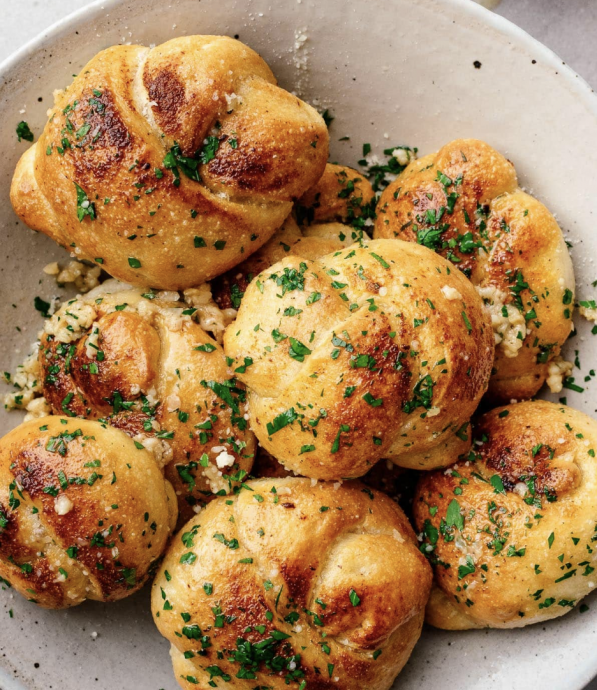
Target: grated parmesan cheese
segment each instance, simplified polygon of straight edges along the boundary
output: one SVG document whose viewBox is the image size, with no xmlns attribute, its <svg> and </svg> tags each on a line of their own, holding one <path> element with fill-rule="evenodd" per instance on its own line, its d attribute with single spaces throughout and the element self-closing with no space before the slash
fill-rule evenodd
<svg viewBox="0 0 597 690">
<path fill-rule="evenodd" d="M 213 464 L 209 464 L 203 471 L 203 474 L 207 480 L 211 491 L 215 494 L 223 490 L 227 494 L 229 493 L 230 489 L 228 482 L 224 479 L 221 471 Z"/>
<path fill-rule="evenodd" d="M 216 458 L 216 463 L 218 468 L 221 469 L 225 467 L 229 467 L 233 465 L 235 461 L 235 457 L 227 452 L 225 449 L 218 454 Z"/>
</svg>

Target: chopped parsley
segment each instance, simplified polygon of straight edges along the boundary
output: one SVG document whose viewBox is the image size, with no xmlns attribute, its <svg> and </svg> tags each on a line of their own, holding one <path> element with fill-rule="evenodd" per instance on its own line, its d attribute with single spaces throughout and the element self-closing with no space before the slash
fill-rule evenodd
<svg viewBox="0 0 597 690">
<path fill-rule="evenodd" d="M 75 183 L 77 199 L 77 217 L 80 223 L 87 216 L 92 220 L 96 220 L 96 211 L 95 204 L 89 200 L 86 192 L 80 186 Z"/>
<path fill-rule="evenodd" d="M 33 142 L 34 136 L 27 122 L 26 121 L 22 121 L 17 124 L 16 131 L 19 143 L 22 140 Z"/>
</svg>

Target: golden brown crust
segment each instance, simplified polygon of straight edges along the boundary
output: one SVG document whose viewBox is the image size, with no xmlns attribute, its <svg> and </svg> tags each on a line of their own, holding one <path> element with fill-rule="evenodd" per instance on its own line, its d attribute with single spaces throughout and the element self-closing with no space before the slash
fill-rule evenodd
<svg viewBox="0 0 597 690">
<path fill-rule="evenodd" d="M 87 347 L 87 338 L 83 337 L 77 341 L 75 354 L 71 360 L 70 368 L 76 387 L 85 393 L 86 398 L 100 416 L 111 413 L 113 408 L 110 402 L 113 398 L 114 392 L 118 391 L 124 400 L 130 400 L 138 395 L 138 390 L 149 391 L 158 373 L 158 362 L 161 346 L 160 339 L 154 327 L 141 315 L 124 311 L 117 311 L 103 314 L 94 324 L 99 329 L 98 346 L 105 356 L 98 361 L 97 350 Z M 95 363 L 98 373 L 91 373 L 90 368 Z"/>
<path fill-rule="evenodd" d="M 487 385 L 493 358 L 493 339 L 488 318 L 471 283 L 442 258 L 421 246 L 392 240 L 376 240 L 362 246 L 355 245 L 312 262 L 295 257 L 286 258 L 255 278 L 248 288 L 235 323 L 227 329 L 224 340 L 226 354 L 239 363 L 250 357 L 253 364 L 238 376 L 250 389 L 251 424 L 261 444 L 287 467 L 300 474 L 317 478 L 334 479 L 362 476 L 381 457 L 391 458 L 398 465 L 426 468 L 452 463 L 469 446 L 465 428 Z"/>
<path fill-rule="evenodd" d="M 435 580 L 440 591 L 432 595 L 427 612 L 428 621 L 440 628 L 461 629 L 480 627 L 510 628 L 522 626 L 563 615 L 592 590 L 594 565 L 594 541 L 597 522 L 597 423 L 582 413 L 563 406 L 543 401 L 533 401 L 498 408 L 482 416 L 475 425 L 473 451 L 449 471 L 428 473 L 420 480 L 414 505 L 415 524 L 424 537 L 422 549 L 435 564 Z"/>
<path fill-rule="evenodd" d="M 399 507 L 382 494 L 365 490 L 358 481 L 336 489 L 330 484 L 288 478 L 253 481 L 228 503 L 220 498 L 185 526 L 173 542 L 154 584 L 152 602 L 154 619 L 161 633 L 171 642 L 175 672 L 183 688 L 204 686 L 211 677 L 223 678 L 233 688 L 252 690 L 256 683 L 281 690 L 290 678 L 319 690 L 387 690 L 406 661 L 420 633 L 422 617 L 431 582 L 430 571 L 417 546 L 413 531 Z M 275 652 L 280 664 L 272 674 L 271 654 L 248 656 L 256 661 L 253 665 L 241 653 L 249 642 Z"/>
<path fill-rule="evenodd" d="M 532 397 L 545 382 L 549 360 L 557 356 L 571 329 L 574 294 L 574 276 L 571 262 L 559 225 L 544 205 L 520 189 L 513 165 L 485 142 L 462 138 L 447 144 L 437 152 L 411 163 L 383 193 L 378 204 L 374 236 L 399 239 L 426 244 L 454 262 L 477 286 L 492 315 L 497 342 L 495 368 L 487 395 L 494 403 Z"/>
<path fill-rule="evenodd" d="M 44 396 L 52 409 L 57 414 L 64 414 L 68 416 L 89 416 L 92 410 L 83 393 L 78 390 L 71 372 L 70 363 L 76 351 L 76 346 L 71 344 L 63 343 L 55 339 L 53 335 L 42 333 L 38 354 L 38 358 L 43 384 L 43 390 Z"/>
<path fill-rule="evenodd" d="M 190 288 L 226 271 L 267 241 L 290 212 L 294 201 L 322 175 L 328 152 L 328 132 L 322 119 L 314 109 L 277 86 L 269 68 L 255 52 L 232 38 L 213 36 L 194 36 L 175 39 L 151 49 L 138 46 L 115 46 L 99 53 L 85 66 L 71 86 L 59 94 L 41 138 L 18 162 L 10 197 L 17 214 L 32 228 L 46 233 L 84 259 L 101 259 L 104 270 L 130 283 L 172 289 Z"/>
<path fill-rule="evenodd" d="M 77 605 L 85 599 L 113 601 L 126 597 L 141 587 L 160 557 L 176 521 L 176 504 L 173 493 L 150 453 L 139 448 L 123 433 L 95 422 L 61 417 L 49 417 L 22 424 L 0 440 L 0 575 L 25 597 L 46 608 L 62 608 Z"/>
<path fill-rule="evenodd" d="M 369 218 L 372 210 L 371 206 L 374 193 L 368 181 L 351 168 L 327 163 L 322 178 L 295 204 L 295 213 L 287 218 L 279 230 L 259 249 L 247 259 L 212 282 L 213 298 L 221 309 L 238 308 L 249 283 L 257 275 L 290 254 L 313 260 L 349 245 L 362 237 L 364 219 Z"/>
<path fill-rule="evenodd" d="M 169 302 L 141 289 L 110 292 L 95 291 L 91 295 L 66 304 L 45 327 L 58 334 L 43 333 L 39 352 L 44 394 L 54 413 L 93 418 L 103 418 L 155 452 L 166 467 L 166 474 L 178 496 L 181 522 L 191 518 L 195 509 L 221 492 L 228 492 L 235 483 L 230 477 L 245 475 L 252 467 L 255 442 L 247 423 L 244 385 L 234 381 L 234 372 L 228 368 L 222 348 L 191 318 L 193 310 L 175 302 Z M 79 324 L 85 308 L 92 308 L 91 323 L 75 334 L 51 326 L 71 314 L 79 314 Z M 58 337 L 74 337 L 70 343 L 59 342 Z"/>
</svg>

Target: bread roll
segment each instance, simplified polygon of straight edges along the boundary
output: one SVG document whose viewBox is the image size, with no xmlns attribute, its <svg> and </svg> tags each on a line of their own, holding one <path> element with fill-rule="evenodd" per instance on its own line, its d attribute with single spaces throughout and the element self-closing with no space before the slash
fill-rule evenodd
<svg viewBox="0 0 597 690">
<path fill-rule="evenodd" d="M 133 45 L 115 46 L 99 53 L 83 68 L 70 86 L 58 94 L 41 138 L 21 157 L 14 178 L 10 196 L 16 213 L 29 226 L 48 235 L 81 258 L 98 261 L 109 274 L 133 284 L 168 289 L 192 288 L 231 268 L 266 242 L 289 214 L 293 203 L 322 176 L 328 154 L 328 132 L 323 120 L 314 109 L 278 86 L 270 69 L 256 53 L 238 41 L 222 36 L 179 37 L 153 48 Z"/>
<path fill-rule="evenodd" d="M 235 380 L 235 372 L 228 367 L 222 349 L 194 320 L 196 310 L 176 301 L 178 293 L 156 293 L 109 280 L 102 286 L 66 304 L 47 321 L 41 339 L 39 354 L 44 395 L 56 414 L 105 419 L 131 436 L 137 444 L 151 450 L 160 464 L 166 466 L 166 475 L 176 489 L 182 521 L 192 517 L 194 509 L 218 494 L 227 493 L 252 468 L 255 440 L 248 427 L 244 386 Z"/>
<path fill-rule="evenodd" d="M 374 217 L 372 212 L 375 205 L 375 196 L 371 185 L 367 179 L 359 172 L 346 166 L 328 163 L 321 177 L 296 203 L 296 214 L 300 225 L 307 225 L 323 223 L 338 222 L 358 227 L 368 219 Z"/>
<path fill-rule="evenodd" d="M 356 171 L 344 166 L 327 164 L 323 176 L 295 205 L 295 213 L 288 217 L 280 229 L 261 248 L 240 264 L 214 280 L 211 286 L 216 303 L 223 309 L 238 309 L 247 286 L 255 276 L 290 254 L 313 260 L 349 245 L 362 237 L 366 222 L 372 224 L 372 205 L 374 201 L 374 194 L 369 182 Z"/>
<path fill-rule="evenodd" d="M 125 433 L 97 422 L 56 416 L 21 424 L 0 440 L 0 575 L 29 600 L 45 608 L 64 608 L 74 606 L 85 600 L 114 601 L 127 597 L 141 587 L 157 564 L 176 522 L 177 510 L 173 489 L 149 452 L 137 446 Z"/>
<path fill-rule="evenodd" d="M 434 249 L 450 260 L 471 279 L 491 316 L 496 342 L 495 370 L 490 382 L 488 398 L 496 402 L 508 402 L 532 397 L 546 381 L 549 364 L 559 353 L 572 328 L 575 283 L 571 260 L 561 231 L 555 219 L 543 204 L 520 189 L 514 165 L 483 141 L 462 139 L 451 142 L 438 151 L 410 164 L 384 191 L 378 205 L 374 237 L 396 238 L 419 243 Z"/>
<path fill-rule="evenodd" d="M 252 478 L 261 479 L 284 478 L 297 476 L 292 471 L 288 470 L 272 455 L 260 446 L 258 446 L 255 461 L 251 473 Z"/>
<path fill-rule="evenodd" d="M 294 686 L 351 690 L 388 690 L 407 660 L 419 636 L 431 581 L 430 569 L 418 549 L 412 529 L 400 508 L 387 497 L 364 488 L 357 482 L 341 486 L 291 478 L 253 481 L 231 500 L 217 499 L 185 526 L 173 542 L 153 585 L 152 600 L 153 617 L 162 635 L 170 641 L 175 675 L 182 688 L 208 687 L 210 681 L 240 690 L 261 687 L 283 690 L 289 682 Z"/>
<path fill-rule="evenodd" d="M 288 468 L 301 475 L 329 480 L 363 476 L 379 458 L 389 458 L 399 465 L 423 470 L 451 463 L 469 447 L 467 424 L 487 386 L 493 359 L 493 337 L 488 316 L 470 282 L 448 262 L 424 247 L 394 240 L 379 240 L 353 246 L 311 262 L 291 255 L 262 273 L 249 284 L 235 323 L 227 328 L 224 338 L 225 353 L 239 365 L 248 358 L 253 363 L 238 376 L 248 387 L 251 425 L 261 445 Z"/>
<path fill-rule="evenodd" d="M 437 627 L 453 630 L 483 627 L 516 628 L 558 617 L 566 613 L 594 589 L 595 547 L 597 516 L 597 423 L 581 412 L 545 401 L 533 401 L 498 408 L 482 416 L 474 428 L 475 441 L 471 453 L 447 471 L 438 471 L 422 476 L 414 502 L 415 523 L 423 538 L 422 550 L 435 566 L 435 586 L 427 611 L 427 621 Z"/>
<path fill-rule="evenodd" d="M 412 503 L 418 472 L 407 470 L 396 465 L 389 460 L 382 459 L 360 478 L 363 484 L 383 493 L 394 499 L 409 513 L 407 509 Z M 251 473 L 252 478 L 281 478 L 298 476 L 289 470 L 287 470 L 275 457 L 259 446 Z"/>
<path fill-rule="evenodd" d="M 211 286 L 214 300 L 221 310 L 238 309 L 247 288 L 252 279 L 271 266 L 287 256 L 297 256 L 314 260 L 352 244 L 352 229 L 343 224 L 335 222 L 316 224 L 303 229 L 298 226 L 293 216 L 289 216 L 281 227 L 264 246 L 243 262 L 226 273 L 212 281 Z"/>
</svg>

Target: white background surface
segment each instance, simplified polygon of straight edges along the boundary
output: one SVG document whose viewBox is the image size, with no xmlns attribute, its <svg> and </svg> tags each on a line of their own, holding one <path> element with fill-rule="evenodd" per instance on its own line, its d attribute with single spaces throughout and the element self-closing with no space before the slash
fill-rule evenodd
<svg viewBox="0 0 597 690">
<path fill-rule="evenodd" d="M 497 11 L 523 28 L 553 50 L 595 88 L 597 88 L 597 50 L 595 46 L 597 35 L 597 0 L 503 0 Z M 0 62 L 55 21 L 72 12 L 85 6 L 90 0 L 0 0 L 0 6 L 4 10 L 0 27 Z M 587 690 L 597 690 L 597 680 L 588 685 Z"/>
</svg>

